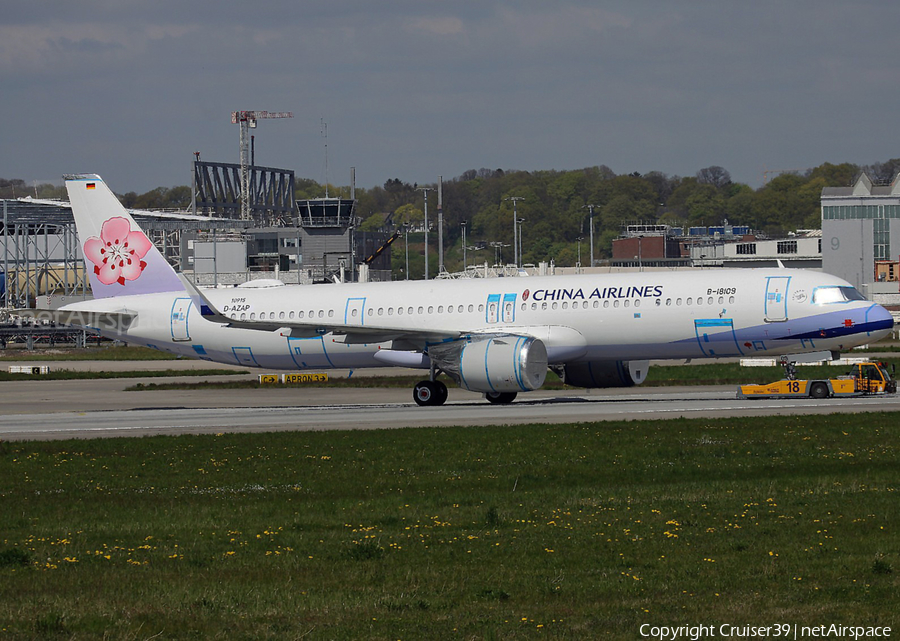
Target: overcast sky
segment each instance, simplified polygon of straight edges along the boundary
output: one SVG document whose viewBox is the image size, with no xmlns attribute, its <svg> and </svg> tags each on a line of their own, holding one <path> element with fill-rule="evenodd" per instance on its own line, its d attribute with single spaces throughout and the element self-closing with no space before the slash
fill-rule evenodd
<svg viewBox="0 0 900 641">
<path fill-rule="evenodd" d="M 188 184 L 193 151 L 210 161 L 239 162 L 239 127 L 229 121 L 233 110 L 292 111 L 294 119 L 261 121 L 256 131 L 256 164 L 296 170 L 296 176 L 325 181 L 323 120 L 328 123 L 328 180 L 345 186 L 355 165 L 358 186 L 371 187 L 392 178 L 424 184 L 482 167 L 525 170 L 572 169 L 604 164 L 617 173 L 658 171 L 685 176 L 711 165 L 725 166 L 735 180 L 759 187 L 764 169 L 805 169 L 826 162 L 872 163 L 900 156 L 895 133 L 900 93 L 900 2 L 832 0 L 727 2 L 694 0 L 582 2 L 576 1 L 284 0 L 262 1 L 121 0 L 0 0 L 0 85 L 4 118 L 0 148 L 0 177 L 57 183 L 64 172 L 99 172 L 117 193 Z"/>
</svg>

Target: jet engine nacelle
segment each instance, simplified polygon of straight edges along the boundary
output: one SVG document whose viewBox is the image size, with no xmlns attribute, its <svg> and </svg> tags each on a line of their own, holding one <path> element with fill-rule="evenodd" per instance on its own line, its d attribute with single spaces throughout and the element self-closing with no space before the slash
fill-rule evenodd
<svg viewBox="0 0 900 641">
<path fill-rule="evenodd" d="M 499 392 L 524 392 L 540 388 L 545 381 L 548 365 L 547 348 L 541 340 L 533 337 L 503 334 L 479 337 L 470 337 L 429 347 L 429 357 L 445 372 L 455 379 L 459 386 L 467 390 L 486 393 Z"/>
<path fill-rule="evenodd" d="M 585 388 L 599 388 L 628 387 L 641 384 L 645 381 L 649 368 L 649 361 L 594 361 L 568 364 L 563 367 L 563 380 L 568 385 Z"/>
</svg>

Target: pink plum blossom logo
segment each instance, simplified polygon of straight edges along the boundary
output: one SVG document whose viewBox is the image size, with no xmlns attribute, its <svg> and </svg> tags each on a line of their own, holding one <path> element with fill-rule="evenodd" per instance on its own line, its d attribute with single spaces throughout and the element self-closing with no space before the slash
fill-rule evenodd
<svg viewBox="0 0 900 641">
<path fill-rule="evenodd" d="M 106 285 L 117 283 L 124 286 L 127 281 L 133 281 L 139 278 L 147 263 L 142 260 L 153 245 L 142 231 L 131 231 L 129 221 L 122 217 L 114 217 L 105 221 L 101 228 L 100 238 L 90 237 L 84 244 L 84 256 L 94 264 L 94 273 L 100 282 Z"/>
</svg>

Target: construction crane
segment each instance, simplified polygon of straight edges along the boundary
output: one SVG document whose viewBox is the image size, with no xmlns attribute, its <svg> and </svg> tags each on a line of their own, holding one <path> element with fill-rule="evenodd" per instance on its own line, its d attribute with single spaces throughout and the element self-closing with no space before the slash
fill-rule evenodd
<svg viewBox="0 0 900 641">
<path fill-rule="evenodd" d="M 269 118 L 293 118 L 292 112 L 244 111 L 234 111 L 232 115 L 232 124 L 240 124 L 240 156 L 241 178 L 241 216 L 243 220 L 250 220 L 250 182 L 249 178 L 250 152 L 250 141 L 249 128 L 256 128 L 258 119 Z"/>
<path fill-rule="evenodd" d="M 371 255 L 364 259 L 363 263 L 367 265 L 371 264 L 376 259 L 401 236 L 401 230 L 398 229 L 379 247 Z"/>
</svg>

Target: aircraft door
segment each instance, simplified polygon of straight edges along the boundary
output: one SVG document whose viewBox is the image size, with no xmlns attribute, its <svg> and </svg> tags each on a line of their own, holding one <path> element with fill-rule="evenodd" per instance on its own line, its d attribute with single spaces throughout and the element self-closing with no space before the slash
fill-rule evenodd
<svg viewBox="0 0 900 641">
<path fill-rule="evenodd" d="M 695 333 L 702 352 L 705 356 L 713 356 L 717 357 L 742 355 L 743 352 L 735 334 L 733 319 L 695 319 Z"/>
<path fill-rule="evenodd" d="M 494 324 L 499 322 L 500 314 L 500 294 L 492 294 L 488 296 L 488 301 L 486 311 L 486 322 L 490 324 Z"/>
<path fill-rule="evenodd" d="M 790 276 L 767 277 L 767 282 L 765 300 L 765 322 L 782 322 L 788 320 L 787 303 Z"/>
<path fill-rule="evenodd" d="M 188 321 L 189 312 L 193 301 L 189 298 L 176 298 L 173 304 L 171 312 L 171 333 L 173 341 L 190 341 L 191 339 L 189 334 Z"/>
<path fill-rule="evenodd" d="M 349 325 L 356 325 L 360 326 L 364 325 L 364 318 L 365 298 L 348 298 L 346 305 L 344 322 Z"/>
<path fill-rule="evenodd" d="M 291 356 L 296 366 L 300 369 L 320 367 L 322 368 L 335 367 L 326 349 L 326 343 L 320 335 L 319 337 L 301 338 L 288 338 L 288 344 Z"/>
<path fill-rule="evenodd" d="M 247 366 L 258 367 L 259 365 L 250 347 L 233 347 L 232 351 L 238 363 L 238 364 Z"/>
<path fill-rule="evenodd" d="M 506 293 L 503 298 L 503 304 L 502 317 L 504 323 L 513 323 L 515 320 L 515 307 L 517 294 L 513 293 Z"/>
</svg>

